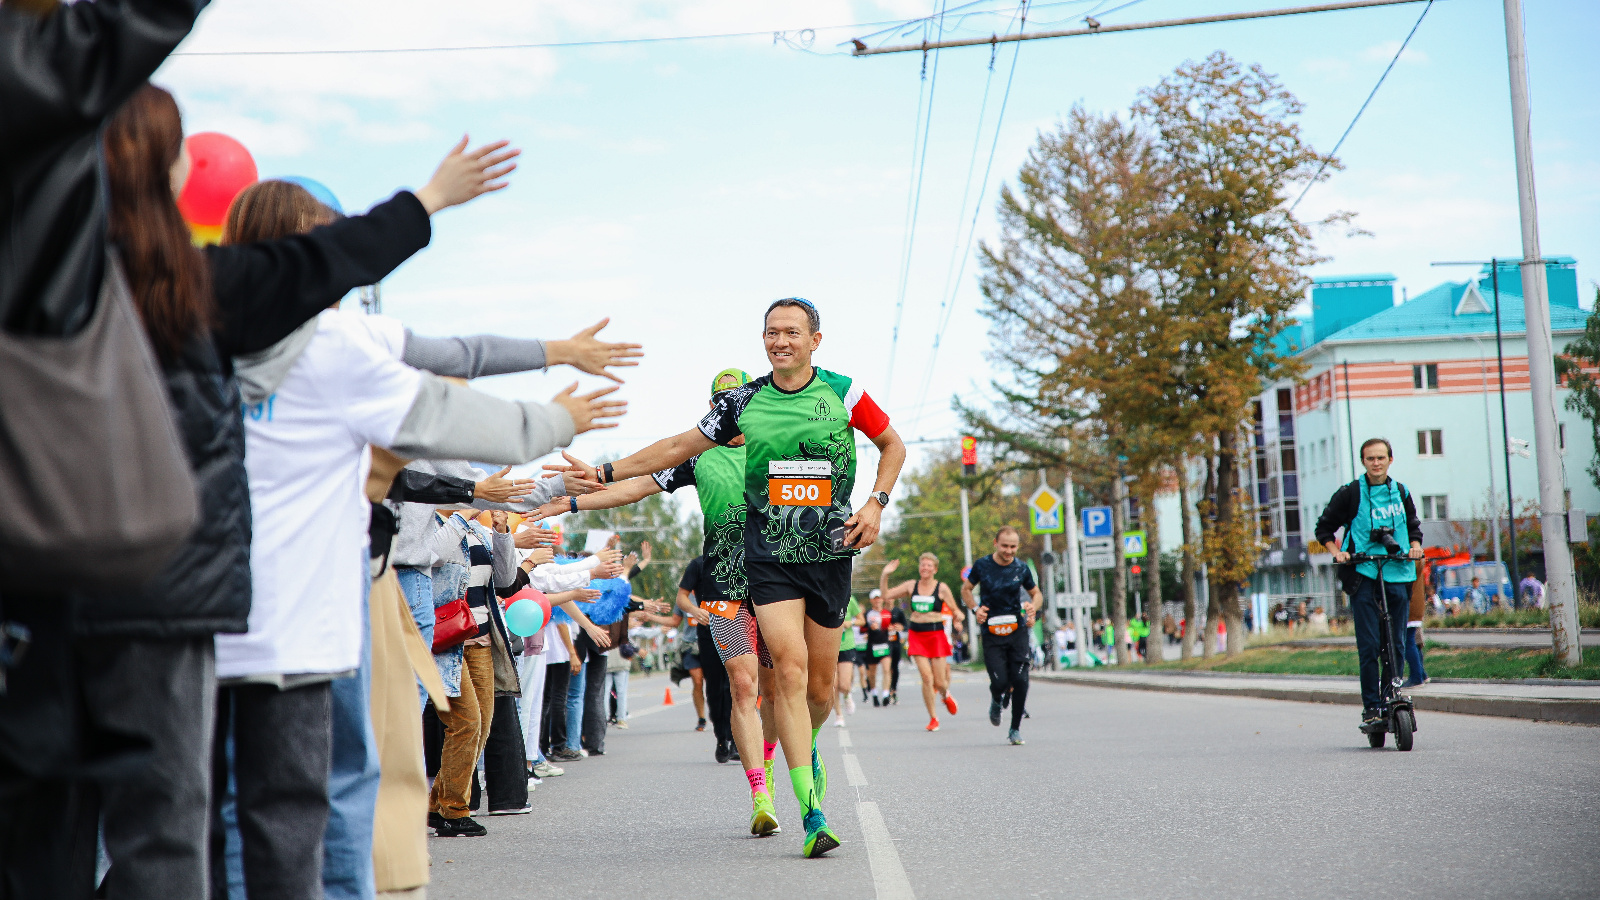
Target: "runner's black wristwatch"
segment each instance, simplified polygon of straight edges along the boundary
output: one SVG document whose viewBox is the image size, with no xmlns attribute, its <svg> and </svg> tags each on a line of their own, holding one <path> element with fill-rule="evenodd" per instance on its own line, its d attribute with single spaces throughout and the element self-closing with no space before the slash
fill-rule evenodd
<svg viewBox="0 0 1600 900">
<path fill-rule="evenodd" d="M 870 497 L 878 502 L 882 508 L 886 508 L 889 502 L 890 496 L 887 491 L 879 491 L 871 493 Z"/>
</svg>

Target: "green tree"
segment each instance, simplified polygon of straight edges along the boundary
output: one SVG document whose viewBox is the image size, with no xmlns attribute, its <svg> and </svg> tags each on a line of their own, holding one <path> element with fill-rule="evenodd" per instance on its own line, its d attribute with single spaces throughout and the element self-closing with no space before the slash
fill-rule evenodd
<svg viewBox="0 0 1600 900">
<path fill-rule="evenodd" d="M 964 555 L 960 515 L 961 465 L 957 449 L 933 453 L 919 469 L 901 477 L 893 526 L 885 532 L 877 545 L 857 562 L 855 587 L 859 593 L 878 586 L 881 569 L 888 560 L 899 560 L 899 568 L 891 578 L 891 584 L 917 577 L 917 562 L 921 552 L 934 552 L 939 558 L 938 577 L 959 597 Z M 980 492 L 969 498 L 969 519 L 974 559 L 991 552 L 996 531 L 1003 525 L 1017 526 L 1023 540 L 1018 555 L 1036 558 L 1043 546 L 1037 537 L 1028 534 L 1025 504 L 1024 491 L 1007 497 L 996 483 L 994 491 Z"/>
<path fill-rule="evenodd" d="M 1239 590 L 1253 570 L 1259 549 L 1247 494 L 1239 479 L 1241 425 L 1263 383 L 1298 375 L 1304 365 L 1278 351 L 1274 340 L 1292 323 L 1290 312 L 1304 298 L 1305 268 L 1321 259 L 1313 253 L 1311 226 L 1296 217 L 1288 201 L 1295 187 L 1338 167 L 1337 161 L 1314 150 L 1300 134 L 1301 103 L 1259 66 L 1244 67 L 1219 50 L 1202 61 L 1184 63 L 1166 80 L 1141 92 L 1134 118 L 1152 132 L 1155 151 L 1168 176 L 1166 219 L 1158 232 L 1160 264 L 1177 299 L 1169 324 L 1177 352 L 1170 362 L 1184 396 L 1185 425 L 1206 436 L 1205 449 L 1216 457 L 1203 523 L 1203 549 L 1215 606 L 1228 624 L 1228 654 L 1242 651 L 1245 639 Z M 1342 213 L 1323 222 L 1348 221 Z"/>
<path fill-rule="evenodd" d="M 621 535 L 620 547 L 625 552 L 640 552 L 645 541 L 651 542 L 653 561 L 632 583 L 633 593 L 638 596 L 671 601 L 676 595 L 677 585 L 687 564 L 702 552 L 702 525 L 699 506 L 685 491 L 674 494 L 654 494 L 635 504 L 614 509 L 583 512 L 563 517 L 561 524 L 566 537 L 565 546 L 569 551 L 582 550 L 589 530 L 615 531 Z"/>
</svg>

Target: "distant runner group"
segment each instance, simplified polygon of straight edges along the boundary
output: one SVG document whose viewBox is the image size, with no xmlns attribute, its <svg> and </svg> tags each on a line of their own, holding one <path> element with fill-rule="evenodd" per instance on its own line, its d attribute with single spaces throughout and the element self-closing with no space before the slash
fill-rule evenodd
<svg viewBox="0 0 1600 900">
<path fill-rule="evenodd" d="M 922 553 L 916 579 L 888 586 L 897 562 L 887 564 L 865 611 L 851 595 L 852 559 L 878 538 L 880 520 L 907 454 L 904 444 L 874 400 L 851 378 L 811 364 L 822 339 L 820 314 L 809 300 L 790 298 L 772 302 L 764 317 L 763 341 L 772 373 L 753 379 L 740 369 L 724 369 L 712 379 L 709 411 L 694 428 L 599 467 L 566 455 L 566 464 L 546 467 L 602 482 L 608 489 L 579 497 L 554 499 L 539 511 L 544 515 L 619 507 L 664 492 L 695 486 L 705 524 L 702 554 L 688 565 L 677 592 L 682 628 L 697 626 L 699 666 L 725 666 L 731 697 L 726 736 L 716 724 L 716 699 L 708 695 L 718 739 L 717 760 L 739 759 L 751 790 L 750 834 L 763 837 L 781 832 L 773 800 L 775 752 L 781 746 L 788 778 L 802 812 L 805 857 L 818 857 L 841 845 L 823 813 L 828 774 L 815 740 L 832 711 L 853 712 L 854 663 L 861 663 L 865 699 L 884 707 L 894 702 L 901 643 L 918 668 L 931 731 L 939 730 L 937 703 L 954 716 L 959 707 L 950 693 L 948 619 L 959 632 L 962 620 L 950 588 L 937 580 L 938 556 Z M 962 584 L 962 600 L 977 616 L 990 663 L 992 723 L 1007 702 L 1012 708 L 1011 742 L 1018 745 L 1027 687 L 1027 630 L 1041 601 L 1028 568 L 1015 560 L 1017 532 L 1005 528 L 997 538 L 995 555 L 979 560 Z M 854 431 L 860 431 L 880 452 L 872 493 L 862 508 L 850 508 L 857 464 Z M 891 604 L 909 598 L 910 616 Z"/>
</svg>

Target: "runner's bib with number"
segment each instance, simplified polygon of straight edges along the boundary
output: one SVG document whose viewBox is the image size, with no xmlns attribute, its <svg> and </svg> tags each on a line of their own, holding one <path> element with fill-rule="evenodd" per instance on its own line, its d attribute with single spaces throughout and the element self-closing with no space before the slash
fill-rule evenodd
<svg viewBox="0 0 1600 900">
<path fill-rule="evenodd" d="M 699 604 L 701 609 L 713 614 L 731 620 L 736 618 L 740 603 L 729 600 L 718 600 Z"/>
<path fill-rule="evenodd" d="M 913 594 L 910 599 L 911 610 L 915 614 L 937 613 L 942 611 L 943 602 L 937 593 L 927 596 Z"/>
<path fill-rule="evenodd" d="M 776 506 L 794 506 L 827 507 L 832 505 L 832 465 L 827 461 L 775 461 L 768 462 L 768 499 L 770 504 Z"/>
<path fill-rule="evenodd" d="M 889 648 L 887 644 L 873 644 L 870 649 L 873 657 L 878 658 L 887 656 L 889 652 Z"/>
<path fill-rule="evenodd" d="M 987 628 L 990 633 L 999 636 L 1005 636 L 1014 633 L 1018 627 L 1018 617 L 1014 615 L 1001 615 L 999 616 L 990 616 L 986 621 Z"/>
</svg>

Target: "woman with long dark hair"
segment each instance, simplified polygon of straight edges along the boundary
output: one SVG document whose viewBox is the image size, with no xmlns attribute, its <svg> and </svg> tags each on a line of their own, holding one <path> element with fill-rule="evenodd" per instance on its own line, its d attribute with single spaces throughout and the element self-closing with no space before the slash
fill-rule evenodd
<svg viewBox="0 0 1600 900">
<path fill-rule="evenodd" d="M 198 482 L 202 517 L 190 540 L 155 580 L 123 591 L 77 598 L 75 629 L 87 650 L 83 689 L 88 714 L 113 729 L 149 743 L 151 762 L 104 784 L 103 832 L 112 867 L 106 877 L 110 896 L 173 898 L 206 896 L 212 735 L 215 711 L 214 634 L 246 630 L 251 601 L 251 512 L 244 462 L 244 433 L 232 356 L 267 349 L 356 286 L 376 282 L 429 242 L 429 214 L 491 190 L 514 151 L 453 152 L 421 192 L 402 192 L 369 212 L 290 239 L 200 250 L 194 247 L 174 201 L 188 174 L 181 119 L 171 94 L 146 84 L 107 123 L 103 136 L 110 200 L 110 240 L 123 264 L 139 315 L 157 353 L 178 427 Z"/>
</svg>

